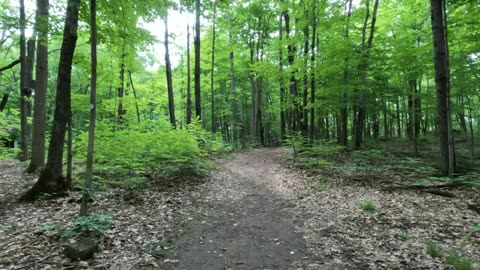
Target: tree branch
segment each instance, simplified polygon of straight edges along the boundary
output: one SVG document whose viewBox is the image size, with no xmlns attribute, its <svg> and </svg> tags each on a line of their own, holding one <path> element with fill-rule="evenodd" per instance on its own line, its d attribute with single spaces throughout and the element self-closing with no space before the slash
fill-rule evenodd
<svg viewBox="0 0 480 270">
<path fill-rule="evenodd" d="M 15 60 L 8 65 L 3 67 L 0 67 L 0 74 L 4 71 L 8 69 L 12 68 L 16 65 L 20 63 L 20 59 L 16 59 L 18 60 Z"/>
</svg>

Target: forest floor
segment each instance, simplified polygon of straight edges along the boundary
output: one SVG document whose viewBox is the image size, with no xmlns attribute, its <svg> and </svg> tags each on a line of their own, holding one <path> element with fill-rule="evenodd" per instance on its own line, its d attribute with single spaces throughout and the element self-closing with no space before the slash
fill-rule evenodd
<svg viewBox="0 0 480 270">
<path fill-rule="evenodd" d="M 320 183 L 316 177 L 307 171 L 295 168 L 285 157 L 292 155 L 286 148 L 264 148 L 250 150 L 218 162 L 217 168 L 203 181 L 194 180 L 177 183 L 151 181 L 146 188 L 113 188 L 98 192 L 92 206 L 95 212 L 110 216 L 115 223 L 98 238 L 101 252 L 89 261 L 72 262 L 62 255 L 63 245 L 69 240 L 61 237 L 62 233 L 72 226 L 79 209 L 80 192 L 73 192 L 70 197 L 38 201 L 30 204 L 19 204 L 15 200 L 36 178 L 22 174 L 23 167 L 14 161 L 0 163 L 0 269 L 190 269 L 194 270 L 239 269 L 308 269 L 453 269 L 449 264 L 470 258 L 474 267 L 479 267 L 480 255 L 480 236 L 478 230 L 472 230 L 472 226 L 478 226 L 479 214 L 467 208 L 467 203 L 479 199 L 478 189 L 459 188 L 451 191 L 456 197 L 448 197 L 412 190 L 383 191 L 382 186 L 366 180 L 364 185 L 345 180 L 345 172 L 341 172 Z M 378 170 L 372 178 L 391 181 L 398 177 Z M 425 248 L 429 245 L 446 256 L 431 257 Z"/>
</svg>

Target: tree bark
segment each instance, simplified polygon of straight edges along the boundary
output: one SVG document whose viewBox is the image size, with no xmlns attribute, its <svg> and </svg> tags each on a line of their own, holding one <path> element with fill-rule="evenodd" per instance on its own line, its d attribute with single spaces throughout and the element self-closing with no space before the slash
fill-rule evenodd
<svg viewBox="0 0 480 270">
<path fill-rule="evenodd" d="M 28 140 L 29 136 L 28 131 L 27 111 L 28 111 L 27 105 L 28 101 L 27 102 L 28 97 L 26 93 L 27 85 L 28 83 L 26 79 L 26 40 L 25 36 L 26 20 L 24 0 L 20 0 L 20 19 L 19 23 L 20 27 L 20 38 L 19 42 L 20 58 L 20 107 L 21 126 L 20 137 L 21 152 L 19 156 L 20 160 L 24 161 L 28 159 Z"/>
<path fill-rule="evenodd" d="M 214 77 L 215 57 L 215 53 L 216 31 L 216 3 L 214 0 L 213 5 L 213 9 L 214 7 L 213 14 L 212 36 L 212 42 L 211 63 L 210 84 L 211 96 L 211 130 L 214 134 L 216 131 L 216 125 L 215 106 L 214 85 Z"/>
<path fill-rule="evenodd" d="M 448 56 L 448 49 L 447 26 L 444 9 L 444 0 L 430 0 L 431 6 L 431 16 L 433 39 L 435 74 L 435 79 L 437 99 L 438 121 L 440 141 L 440 155 L 439 168 L 444 175 L 452 175 L 455 171 L 455 153 L 453 141 L 452 125 L 450 109 L 450 73 Z"/>
<path fill-rule="evenodd" d="M 77 38 L 78 16 L 80 0 L 69 0 L 67 6 L 66 17 L 60 56 L 57 80 L 57 90 L 55 102 L 55 108 L 53 124 L 48 152 L 47 163 L 38 180 L 30 190 L 21 197 L 22 200 L 35 200 L 42 193 L 50 193 L 58 196 L 63 194 L 71 187 L 71 183 L 67 181 L 63 175 L 63 158 L 66 128 L 69 117 L 71 113 L 71 72 L 73 59 Z"/>
<path fill-rule="evenodd" d="M 235 144 L 240 142 L 241 127 L 239 111 L 238 106 L 238 97 L 236 87 L 235 67 L 234 62 L 234 55 L 232 31 L 232 24 L 230 16 L 229 19 L 229 34 L 228 32 L 230 50 L 229 54 L 230 68 L 230 85 L 232 97 L 232 106 L 231 104 L 233 116 L 233 140 Z"/>
<path fill-rule="evenodd" d="M 376 21 L 376 17 L 378 8 L 379 0 L 375 0 L 372 17 L 369 36 L 368 40 L 365 44 L 366 33 L 366 29 L 369 17 L 369 6 L 370 0 L 367 0 L 366 5 L 366 9 L 367 11 L 364 24 L 362 31 L 362 57 L 359 69 L 360 83 L 360 88 L 357 94 L 357 108 L 355 125 L 354 148 L 356 149 L 360 149 L 363 141 L 363 132 L 365 124 L 366 110 L 366 104 L 367 73 L 369 62 L 369 56 L 372 45 L 374 34 L 374 30 Z"/>
<path fill-rule="evenodd" d="M 188 24 L 187 25 L 187 91 L 186 112 L 186 123 L 189 124 L 191 123 L 192 115 L 192 109 L 191 90 L 191 70 L 190 63 L 191 59 L 190 54 L 190 28 Z"/>
<path fill-rule="evenodd" d="M 195 58 L 194 77 L 195 107 L 195 114 L 199 121 L 202 119 L 202 115 L 201 92 L 201 80 L 200 51 L 200 15 L 201 11 L 200 6 L 200 0 L 195 0 L 195 35 L 194 42 Z"/>
<path fill-rule="evenodd" d="M 94 143 L 96 118 L 96 97 L 97 75 L 97 36 L 96 13 L 96 0 L 90 0 L 90 22 L 91 54 L 91 73 L 90 82 L 91 86 L 90 99 L 90 117 L 88 139 L 87 157 L 86 164 L 85 183 L 85 187 L 83 191 L 80 212 L 80 216 L 86 216 L 88 213 L 88 206 L 89 192 L 92 184 L 93 172 Z"/>
<path fill-rule="evenodd" d="M 174 129 L 176 129 L 175 109 L 174 102 L 173 83 L 172 78 L 172 74 L 170 58 L 169 51 L 169 44 L 168 23 L 168 16 L 164 16 L 165 32 L 165 51 L 166 73 L 167 82 L 168 100 L 168 104 L 169 110 L 170 122 Z"/>
<path fill-rule="evenodd" d="M 26 171 L 30 173 L 35 171 L 45 166 L 45 136 L 46 114 L 46 96 L 48 84 L 48 30 L 49 24 L 48 20 L 49 12 L 49 0 L 37 0 L 37 7 L 36 24 L 38 36 L 37 47 L 36 74 L 34 105 L 32 139 L 32 155 L 30 163 Z"/>
</svg>

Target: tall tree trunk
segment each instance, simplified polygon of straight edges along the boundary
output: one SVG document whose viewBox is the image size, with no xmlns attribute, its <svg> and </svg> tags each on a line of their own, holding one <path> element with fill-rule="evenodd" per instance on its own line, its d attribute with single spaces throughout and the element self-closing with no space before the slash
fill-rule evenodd
<svg viewBox="0 0 480 270">
<path fill-rule="evenodd" d="M 91 73 L 90 82 L 91 86 L 90 101 L 90 117 L 88 139 L 87 158 L 86 163 L 85 184 L 85 188 L 83 191 L 80 212 L 80 216 L 86 216 L 88 212 L 87 204 L 89 197 L 89 191 L 91 187 L 93 175 L 93 166 L 94 144 L 96 117 L 96 95 L 97 73 L 97 36 L 96 13 L 96 0 L 90 0 L 90 16 L 91 58 Z"/>
<path fill-rule="evenodd" d="M 307 110 L 308 104 L 308 85 L 309 87 L 308 80 L 308 62 L 309 56 L 308 58 L 309 50 L 309 28 L 308 24 L 307 24 L 304 29 L 304 56 L 304 63 L 303 86 L 303 100 L 302 108 L 303 106 L 302 118 L 302 122 L 301 131 L 304 138 L 308 138 L 309 133 L 308 132 L 308 108 Z M 307 19 L 310 17 L 308 13 L 305 8 L 305 16 Z"/>
<path fill-rule="evenodd" d="M 190 65 L 191 61 L 190 52 L 190 28 L 188 23 L 187 26 L 187 91 L 186 112 L 186 123 L 189 124 L 191 123 L 192 115 L 192 109 L 191 90 L 191 69 Z"/>
<path fill-rule="evenodd" d="M 138 124 L 139 123 L 141 122 L 139 109 L 137 96 L 135 87 L 133 82 L 132 73 L 129 69 L 127 71 L 129 75 L 130 85 L 131 85 L 135 100 L 135 104 L 136 110 Z"/>
<path fill-rule="evenodd" d="M 124 115 L 126 114 L 126 110 L 123 107 L 124 88 L 125 86 L 125 61 L 126 55 L 125 48 L 125 44 L 122 44 L 122 51 L 120 69 L 119 77 L 120 81 L 120 85 L 118 89 L 117 90 L 117 96 L 119 99 L 118 107 L 117 112 L 118 121 L 121 125 L 124 121 Z"/>
<path fill-rule="evenodd" d="M 440 159 L 439 166 L 442 173 L 446 175 L 452 175 L 455 171 L 455 152 L 453 140 L 452 125 L 450 107 L 450 76 L 448 47 L 447 26 L 444 7 L 444 0 L 430 0 L 431 6 L 431 16 L 433 39 L 435 74 L 435 79 L 437 98 L 438 120 L 440 143 Z"/>
<path fill-rule="evenodd" d="M 366 9 L 367 11 L 364 24 L 362 31 L 362 57 L 359 69 L 360 83 L 360 88 L 357 93 L 357 109 L 355 130 L 354 143 L 354 147 L 357 149 L 361 148 L 363 140 L 363 131 L 365 123 L 366 111 L 367 73 L 369 62 L 369 56 L 372 45 L 374 34 L 374 30 L 376 21 L 376 17 L 378 8 L 379 0 L 375 0 L 370 29 L 369 37 L 367 43 L 365 43 L 366 33 L 366 29 L 369 17 L 369 6 L 370 0 L 367 0 L 366 5 Z"/>
<path fill-rule="evenodd" d="M 37 47 L 36 72 L 34 107 L 33 119 L 32 152 L 31 161 L 26 171 L 30 173 L 45 166 L 45 136 L 46 114 L 46 96 L 48 85 L 48 31 L 49 23 L 48 19 L 49 13 L 49 0 L 37 0 L 37 7 L 36 24 L 38 36 Z"/>
<path fill-rule="evenodd" d="M 296 131 L 300 130 L 301 124 L 301 111 L 300 113 L 297 97 L 298 99 L 298 84 L 297 80 L 295 76 L 295 69 L 294 65 L 296 50 L 295 45 L 294 47 L 293 42 L 290 38 L 290 18 L 288 12 L 284 10 L 283 16 L 284 14 L 285 26 L 285 31 L 288 41 L 287 49 L 288 51 L 288 61 L 291 69 L 290 74 L 290 83 L 289 87 L 291 96 L 293 101 L 293 115 L 291 116 L 293 125 L 292 129 Z"/>
<path fill-rule="evenodd" d="M 286 131 L 286 124 L 285 117 L 286 119 L 285 104 L 286 103 L 285 96 L 285 89 L 283 71 L 283 48 L 282 44 L 283 40 L 283 10 L 280 14 L 279 19 L 279 40 L 280 44 L 279 49 L 279 75 L 280 105 L 280 140 L 282 143 L 285 139 Z"/>
<path fill-rule="evenodd" d="M 169 44 L 168 21 L 168 16 L 164 16 L 165 32 L 165 52 L 166 74 L 167 80 L 168 102 L 168 106 L 169 110 L 170 122 L 174 129 L 176 129 L 175 111 L 174 100 L 173 86 L 172 75 L 171 65 L 169 51 Z"/>
<path fill-rule="evenodd" d="M 212 36 L 212 42 L 211 63 L 210 84 L 211 96 L 211 130 L 214 134 L 216 131 L 216 123 L 215 106 L 214 85 L 214 77 L 215 57 L 215 53 L 216 31 L 216 3 L 214 0 L 213 5 L 213 9 L 214 7 L 213 14 Z"/>
<path fill-rule="evenodd" d="M 28 131 L 28 111 L 27 105 L 28 101 L 27 90 L 26 69 L 26 40 L 25 36 L 26 20 L 24 0 L 20 0 L 20 9 L 19 7 L 20 17 L 19 23 L 20 27 L 20 38 L 19 42 L 20 58 L 20 107 L 21 126 L 20 137 L 21 152 L 18 158 L 23 161 L 28 159 L 28 140 L 29 136 Z"/>
<path fill-rule="evenodd" d="M 228 34 L 230 51 L 229 53 L 230 69 L 230 85 L 232 97 L 232 104 L 231 104 L 233 116 L 233 140 L 235 144 L 239 142 L 240 138 L 241 131 L 241 127 L 239 111 L 238 106 L 238 96 L 236 88 L 236 80 L 235 73 L 234 58 L 232 26 L 231 17 L 228 18 L 229 22 Z"/>
<path fill-rule="evenodd" d="M 194 87 L 195 97 L 195 110 L 196 116 L 200 121 L 202 118 L 202 111 L 201 94 L 200 75 L 201 77 L 200 56 L 201 58 L 200 51 L 200 15 L 201 11 L 200 6 L 200 0 L 195 0 L 195 33 L 194 44 L 195 56 L 194 79 L 195 83 Z"/>
<path fill-rule="evenodd" d="M 315 71 L 315 63 L 316 65 L 315 57 L 317 29 L 317 19 L 318 21 L 316 10 L 316 5 L 317 1 L 313 1 L 312 20 L 312 31 L 311 52 L 311 56 L 310 61 L 311 65 L 310 69 L 311 71 L 310 76 L 310 106 L 311 104 L 310 113 L 310 121 L 309 134 L 309 138 L 312 143 L 315 138 L 315 92 L 316 88 Z"/>
<path fill-rule="evenodd" d="M 34 200 L 42 193 L 49 193 L 57 195 L 62 195 L 71 187 L 71 183 L 67 181 L 63 175 L 63 158 L 66 128 L 69 117 L 71 113 L 71 72 L 73 59 L 77 38 L 78 16 L 80 0 L 69 0 L 67 6 L 66 17 L 60 56 L 57 81 L 54 118 L 46 166 L 40 175 L 38 180 L 30 190 L 22 196 L 22 200 Z"/>
<path fill-rule="evenodd" d="M 347 147 L 348 143 L 348 108 L 347 89 L 349 85 L 349 59 L 348 54 L 344 59 L 345 66 L 343 73 L 343 85 L 344 85 L 341 96 L 340 115 L 340 123 L 341 127 L 339 129 L 340 133 L 338 137 L 338 143 Z M 345 7 L 347 16 L 347 20 L 345 24 L 345 34 L 344 39 L 347 43 L 349 39 L 349 32 L 352 9 L 352 0 L 348 0 Z"/>
</svg>

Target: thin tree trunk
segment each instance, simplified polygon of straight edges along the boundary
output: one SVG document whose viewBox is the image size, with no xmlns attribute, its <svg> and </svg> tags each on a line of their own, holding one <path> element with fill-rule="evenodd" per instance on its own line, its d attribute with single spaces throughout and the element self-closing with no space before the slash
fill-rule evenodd
<svg viewBox="0 0 480 270">
<path fill-rule="evenodd" d="M 339 129 L 341 133 L 338 137 L 339 138 L 338 143 L 344 146 L 348 146 L 348 107 L 347 90 L 349 83 L 349 58 L 347 54 L 344 60 L 345 65 L 343 73 L 343 83 L 344 87 L 342 91 L 341 97 L 340 114 L 340 123 L 341 127 Z M 351 16 L 352 6 L 352 0 L 348 0 L 345 7 L 347 12 L 347 20 L 345 24 L 345 34 L 344 39 L 347 43 L 349 39 L 349 32 Z M 348 3 L 348 8 L 346 7 Z"/>
<path fill-rule="evenodd" d="M 57 80 L 57 89 L 55 103 L 55 108 L 53 124 L 46 166 L 40 175 L 39 179 L 30 190 L 21 197 L 22 200 L 34 200 L 42 193 L 50 193 L 58 196 L 63 194 L 71 187 L 71 183 L 66 180 L 63 176 L 63 158 L 66 128 L 67 123 L 71 112 L 71 74 L 73 58 L 77 39 L 78 16 L 80 0 L 69 0 L 67 6 L 66 17 L 60 56 Z"/>
<path fill-rule="evenodd" d="M 312 143 L 315 138 L 315 91 L 316 87 L 315 72 L 315 63 L 316 65 L 315 57 L 316 51 L 315 53 L 316 48 L 317 24 L 316 4 L 317 2 L 313 0 L 312 23 L 312 33 L 311 52 L 311 56 L 310 60 L 311 64 L 310 71 L 311 69 L 310 80 L 310 106 L 311 104 L 310 113 L 310 117 L 309 138 Z"/>
<path fill-rule="evenodd" d="M 38 35 L 37 48 L 36 71 L 35 92 L 34 103 L 32 145 L 32 154 L 31 161 L 26 171 L 30 173 L 45 166 L 45 136 L 46 114 L 46 97 L 48 85 L 48 31 L 49 23 L 48 19 L 49 13 L 49 0 L 37 0 L 37 7 L 36 24 Z"/>
<path fill-rule="evenodd" d="M 240 141 L 241 128 L 240 117 L 238 107 L 238 96 L 236 88 L 235 66 L 234 65 L 234 56 L 232 30 L 232 22 L 229 16 L 229 34 L 228 32 L 230 50 L 229 54 L 230 68 L 230 85 L 232 96 L 232 101 L 233 125 L 233 139 L 235 144 Z"/>
<path fill-rule="evenodd" d="M 304 29 L 304 36 L 305 40 L 304 41 L 304 63 L 303 86 L 303 100 L 302 108 L 303 106 L 302 119 L 302 126 L 301 128 L 302 134 L 304 138 L 308 138 L 309 137 L 308 128 L 308 108 L 307 110 L 308 102 L 308 62 L 309 56 L 308 58 L 309 50 L 309 27 L 307 24 Z M 305 11 L 305 17 L 309 19 L 309 14 Z"/>
<path fill-rule="evenodd" d="M 191 90 L 191 73 L 190 60 L 191 62 L 190 55 L 190 28 L 188 23 L 187 26 L 187 91 L 186 112 L 186 121 L 187 125 L 191 123 L 192 115 L 192 109 Z"/>
<path fill-rule="evenodd" d="M 130 70 L 127 70 L 127 71 L 129 75 L 130 85 L 131 85 L 135 100 L 135 102 L 137 118 L 138 123 L 140 123 L 141 122 L 139 109 L 137 96 L 133 81 L 132 74 Z"/>
<path fill-rule="evenodd" d="M 195 0 L 195 36 L 194 41 L 195 59 L 194 76 L 195 86 L 194 84 L 195 92 L 195 113 L 196 117 L 200 120 L 202 119 L 202 113 L 201 92 L 201 87 L 200 83 L 201 77 L 200 79 L 201 74 L 200 57 L 201 57 L 200 52 L 200 11 L 201 13 L 200 6 L 200 0 Z"/>
<path fill-rule="evenodd" d="M 93 176 L 94 139 L 95 135 L 96 113 L 96 95 L 97 73 L 97 36 L 96 13 L 96 0 L 90 0 L 90 16 L 91 58 L 91 73 L 90 82 L 91 86 L 90 101 L 90 116 L 89 129 L 88 142 L 87 155 L 85 179 L 85 188 L 83 191 L 80 212 L 80 216 L 86 216 L 88 213 L 88 206 L 89 192 L 91 188 Z"/>
<path fill-rule="evenodd" d="M 168 16 L 164 16 L 165 32 L 165 52 L 166 72 L 167 82 L 168 100 L 169 114 L 170 118 L 170 122 L 174 129 L 176 129 L 175 109 L 174 102 L 173 86 L 172 75 L 170 58 L 169 51 L 169 44 L 168 23 Z"/>
<path fill-rule="evenodd" d="M 283 48 L 282 44 L 283 40 L 283 10 L 280 14 L 279 19 L 279 39 L 280 43 L 279 52 L 279 68 L 280 100 L 280 140 L 282 143 L 285 139 L 286 132 L 285 109 L 285 91 L 283 71 Z"/>
<path fill-rule="evenodd" d="M 210 76 L 211 104 L 211 130 L 214 134 L 216 131 L 216 125 L 215 106 L 214 85 L 214 79 L 215 57 L 215 53 L 216 31 L 216 3 L 214 0 L 213 5 L 213 9 L 214 7 L 213 14 L 212 36 L 212 42 L 211 63 L 211 72 Z"/>
<path fill-rule="evenodd" d="M 25 36 L 26 20 L 24 0 L 20 0 L 20 9 L 19 7 L 20 14 L 20 18 L 19 22 L 20 28 L 20 38 L 19 42 L 20 58 L 20 107 L 21 126 L 20 137 L 21 152 L 19 156 L 20 160 L 24 161 L 28 159 L 28 137 L 29 139 L 28 128 L 27 102 L 26 87 L 27 89 L 26 70 L 26 40 Z"/>
</svg>

